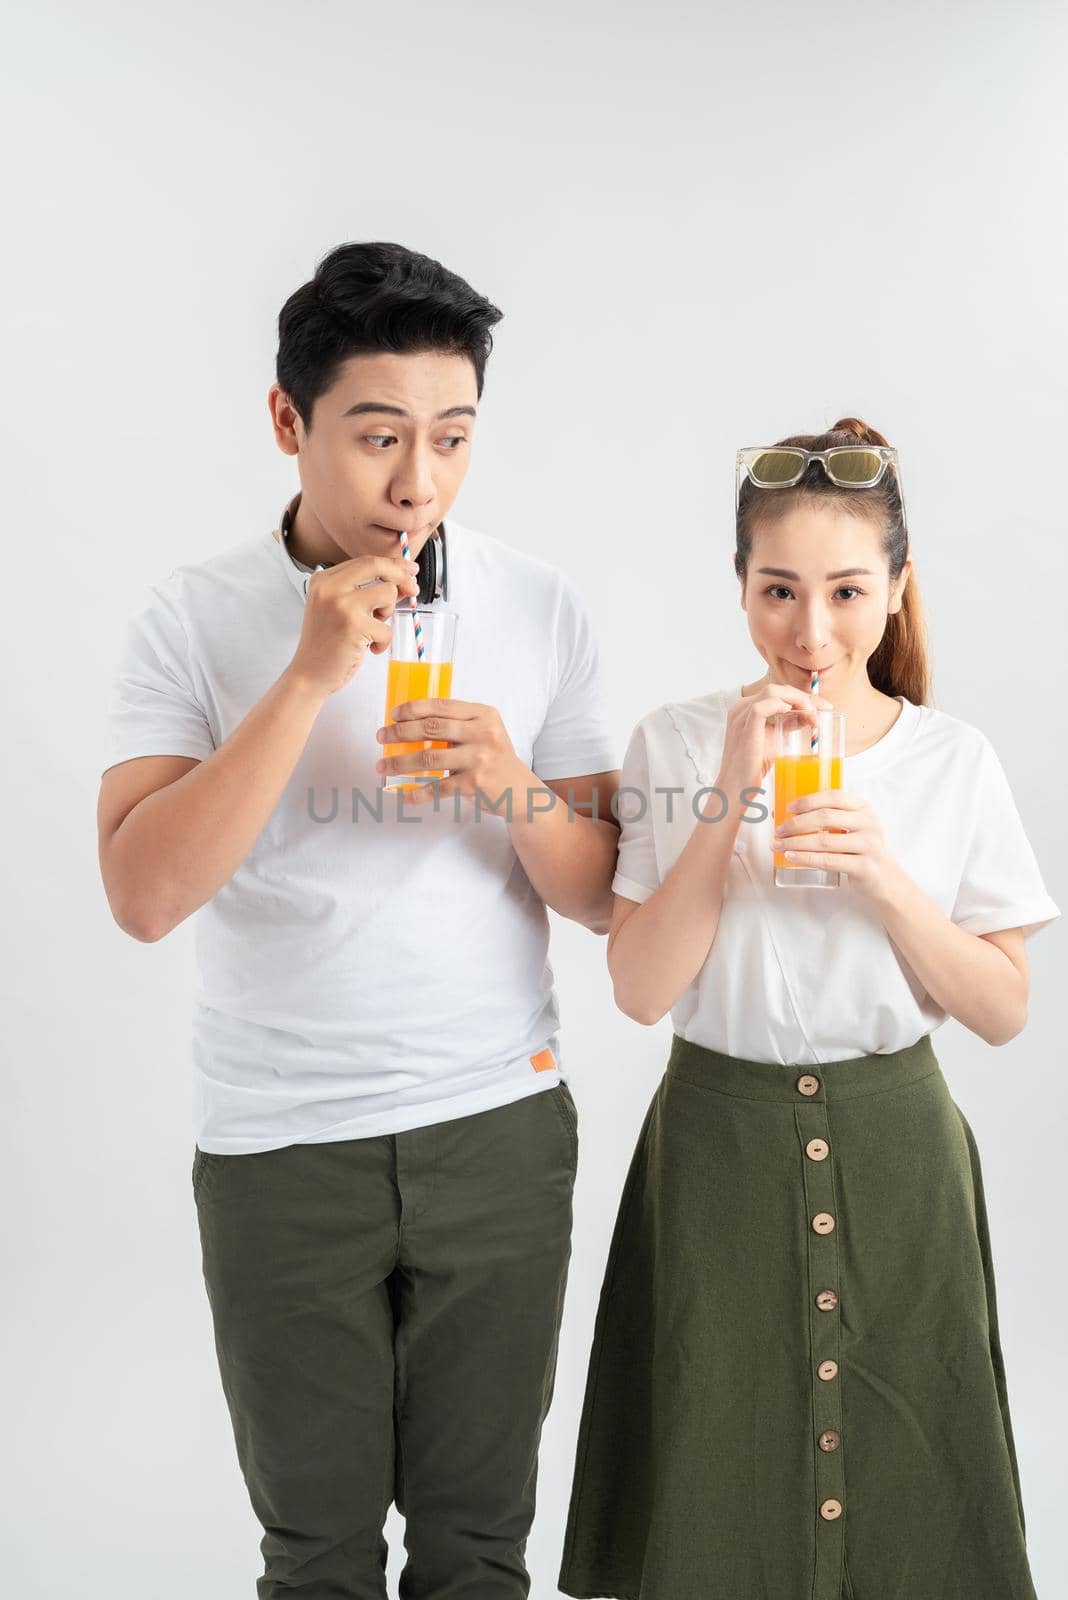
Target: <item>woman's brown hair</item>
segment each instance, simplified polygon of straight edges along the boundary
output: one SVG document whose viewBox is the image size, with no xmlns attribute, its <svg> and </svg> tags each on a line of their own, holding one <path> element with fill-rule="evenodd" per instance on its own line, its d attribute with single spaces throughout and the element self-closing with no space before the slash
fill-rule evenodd
<svg viewBox="0 0 1068 1600">
<path fill-rule="evenodd" d="M 810 462 L 798 484 L 788 488 L 771 490 L 758 488 L 747 478 L 742 482 L 736 524 L 735 571 L 744 586 L 748 570 L 754 528 L 781 515 L 798 501 L 815 498 L 834 499 L 847 513 L 879 523 L 891 581 L 898 579 L 910 552 L 898 479 L 892 466 L 873 489 L 842 489 L 831 482 L 819 462 Z M 883 637 L 867 665 L 873 687 L 890 696 L 902 695 L 913 704 L 928 704 L 930 692 L 930 661 L 922 606 L 913 568 L 905 584 L 899 611 L 888 614 Z M 846 416 L 822 435 L 796 435 L 776 441 L 778 445 L 816 450 L 860 443 L 884 446 L 889 442 L 861 419 Z"/>
</svg>

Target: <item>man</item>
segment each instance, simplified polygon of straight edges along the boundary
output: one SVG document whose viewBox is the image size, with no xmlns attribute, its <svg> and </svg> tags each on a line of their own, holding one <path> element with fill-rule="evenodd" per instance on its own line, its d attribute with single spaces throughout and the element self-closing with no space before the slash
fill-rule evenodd
<svg viewBox="0 0 1068 1600">
<path fill-rule="evenodd" d="M 538 1441 L 552 1394 L 570 1243 L 577 1117 L 562 1068 L 545 907 L 606 933 L 618 833 L 610 812 L 618 778 L 599 696 L 597 649 L 576 590 L 553 568 L 447 516 L 467 470 L 497 309 L 438 263 L 394 244 L 343 244 L 283 306 L 270 410 L 278 447 L 296 459 L 301 488 L 276 529 L 174 570 L 131 623 L 112 703 L 113 746 L 98 805 L 101 872 L 115 920 L 135 938 L 154 942 L 196 911 L 201 984 L 194 1015 L 195 1196 L 220 1372 L 252 1505 L 264 1529 L 260 1600 L 300 1591 L 304 1600 L 385 1597 L 384 1518 L 393 1500 L 406 1518 L 403 1600 L 509 1600 L 530 1592 L 523 1556 L 534 1507 Z M 441 590 L 458 616 L 454 698 L 403 704 L 382 724 L 393 607 Z M 383 792 L 383 742 L 447 739 L 449 776 L 422 805 Z"/>
</svg>

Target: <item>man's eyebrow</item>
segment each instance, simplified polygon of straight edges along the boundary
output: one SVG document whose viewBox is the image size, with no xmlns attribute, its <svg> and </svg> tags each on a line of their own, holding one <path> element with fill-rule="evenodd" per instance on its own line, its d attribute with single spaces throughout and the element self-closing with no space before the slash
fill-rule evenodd
<svg viewBox="0 0 1068 1600">
<path fill-rule="evenodd" d="M 857 575 L 874 575 L 872 569 L 852 568 L 833 572 L 826 574 L 826 581 Z M 800 581 L 800 574 L 789 570 L 767 567 L 756 569 L 758 573 L 786 578 L 796 581 Z"/>
<path fill-rule="evenodd" d="M 403 408 L 373 401 L 365 401 L 353 406 L 343 414 L 343 418 L 369 413 L 383 414 L 408 418 L 412 415 Z M 443 420 L 463 415 L 476 416 L 475 407 L 468 405 L 461 405 L 445 409 L 437 414 L 433 420 Z"/>
</svg>

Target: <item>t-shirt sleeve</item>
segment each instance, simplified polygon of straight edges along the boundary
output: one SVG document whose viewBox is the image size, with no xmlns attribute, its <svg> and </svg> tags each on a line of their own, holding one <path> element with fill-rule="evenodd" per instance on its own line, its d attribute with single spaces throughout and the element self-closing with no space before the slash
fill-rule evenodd
<svg viewBox="0 0 1068 1600">
<path fill-rule="evenodd" d="M 630 738 L 621 769 L 620 790 L 617 799 L 617 814 L 620 826 L 617 866 L 612 885 L 613 893 L 639 903 L 644 902 L 659 885 L 654 839 L 648 751 L 644 723 L 639 723 Z"/>
<path fill-rule="evenodd" d="M 993 747 L 984 734 L 974 781 L 974 806 L 969 843 L 951 920 L 967 932 L 982 934 L 1020 926 L 1026 939 L 1061 915 L 1058 907 L 1048 894 L 1005 773 Z"/>
<path fill-rule="evenodd" d="M 157 586 L 151 587 L 148 602 L 128 621 L 125 639 L 113 677 L 108 708 L 109 758 L 105 768 L 133 758 L 151 755 L 178 755 L 205 759 L 216 747 L 207 714 L 195 690 L 187 636 L 174 604 Z"/>
<path fill-rule="evenodd" d="M 616 743 L 611 733 L 601 685 L 599 655 L 589 611 L 575 588 L 565 581 L 562 585 L 555 630 L 558 671 L 555 692 L 533 746 L 531 767 L 537 777 L 552 780 L 614 770 L 616 765 Z"/>
</svg>

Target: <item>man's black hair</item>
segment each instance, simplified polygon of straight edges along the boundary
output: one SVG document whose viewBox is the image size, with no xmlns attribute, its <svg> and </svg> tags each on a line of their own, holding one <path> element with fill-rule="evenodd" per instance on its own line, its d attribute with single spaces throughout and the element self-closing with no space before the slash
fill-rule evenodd
<svg viewBox="0 0 1068 1600">
<path fill-rule="evenodd" d="M 485 365 L 493 344 L 491 331 L 503 314 L 464 280 L 433 259 L 390 242 L 349 242 L 336 247 L 318 263 L 314 276 L 291 295 L 279 313 L 276 379 L 310 432 L 313 404 L 335 382 L 341 365 L 352 356 L 383 351 L 404 354 L 434 350 L 469 357 L 475 369 L 478 397 L 482 394 Z"/>
</svg>

